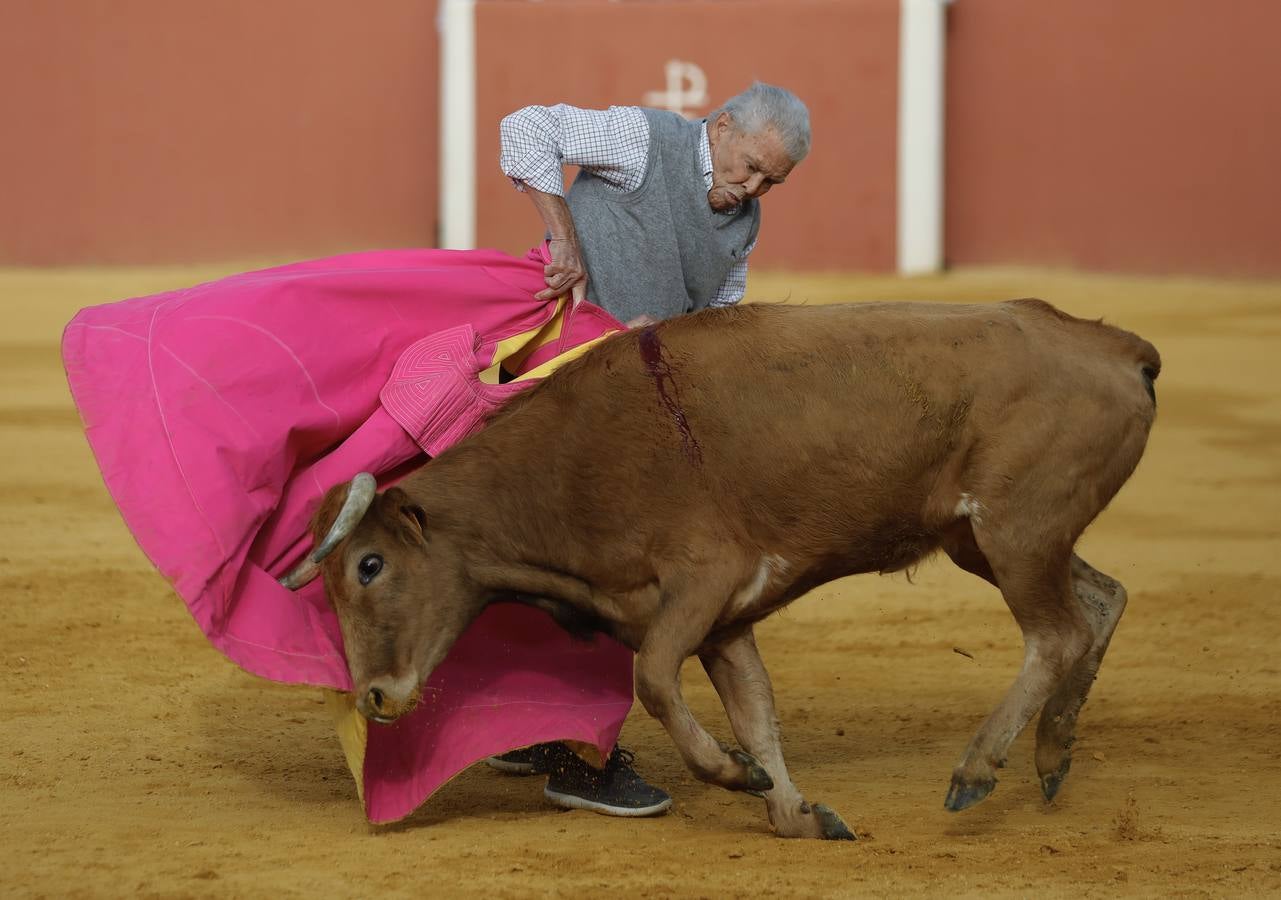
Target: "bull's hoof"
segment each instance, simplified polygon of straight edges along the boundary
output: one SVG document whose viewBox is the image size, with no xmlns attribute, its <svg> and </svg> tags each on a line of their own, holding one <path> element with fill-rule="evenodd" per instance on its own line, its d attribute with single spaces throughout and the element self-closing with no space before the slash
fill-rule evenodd
<svg viewBox="0 0 1281 900">
<path fill-rule="evenodd" d="M 821 838 L 825 840 L 844 840 L 851 841 L 856 840 L 856 836 L 846 825 L 836 812 L 822 804 L 814 804 L 812 808 L 813 814 L 817 817 L 821 831 Z"/>
<path fill-rule="evenodd" d="M 753 756 L 740 749 L 733 749 L 729 754 L 732 759 L 742 765 L 746 771 L 746 783 L 742 789 L 751 792 L 757 792 L 758 797 L 765 792 L 773 789 L 774 783 L 770 775 Z"/>
<path fill-rule="evenodd" d="M 964 781 L 958 776 L 954 774 L 945 802 L 945 808 L 950 811 L 957 812 L 969 808 L 986 798 L 994 789 L 996 782 L 994 778 L 985 779 L 971 782 Z"/>
<path fill-rule="evenodd" d="M 1042 775 L 1040 779 L 1043 796 L 1047 802 L 1052 802 L 1057 794 L 1070 769 L 1071 763 L 1071 756 L 1065 756 L 1058 769 L 1053 772 Z"/>
</svg>

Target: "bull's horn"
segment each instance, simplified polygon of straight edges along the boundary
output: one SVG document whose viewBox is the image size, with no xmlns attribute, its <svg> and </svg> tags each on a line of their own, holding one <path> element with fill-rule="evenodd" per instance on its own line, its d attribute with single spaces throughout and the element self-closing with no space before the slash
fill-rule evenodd
<svg viewBox="0 0 1281 900">
<path fill-rule="evenodd" d="M 338 544 L 352 533 L 372 504 L 376 493 L 376 480 L 371 474 L 362 472 L 353 478 L 343 505 L 323 541 L 296 567 L 280 580 L 281 584 L 291 590 L 296 590 L 316 578 L 319 573 L 319 562 L 329 555 Z"/>
<path fill-rule="evenodd" d="M 346 499 L 327 535 L 311 555 L 311 559 L 318 563 L 328 556 L 339 543 L 350 535 L 372 505 L 376 492 L 377 485 L 373 475 L 363 472 L 356 475 L 351 482 Z"/>
<path fill-rule="evenodd" d="M 290 590 L 295 591 L 314 580 L 320 573 L 319 565 L 308 555 L 301 563 L 283 577 L 279 579 L 279 583 Z"/>
</svg>

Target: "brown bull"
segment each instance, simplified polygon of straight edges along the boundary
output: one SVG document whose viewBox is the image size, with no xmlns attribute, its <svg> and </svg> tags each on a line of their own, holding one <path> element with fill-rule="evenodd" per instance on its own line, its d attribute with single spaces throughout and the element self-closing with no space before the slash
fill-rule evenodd
<svg viewBox="0 0 1281 900">
<path fill-rule="evenodd" d="M 328 538 L 291 578 L 294 585 L 321 569 L 341 626 L 359 709 L 369 718 L 388 722 L 413 707 L 421 685 L 487 603 L 516 597 L 546 609 L 567 627 L 604 630 L 636 651 L 635 688 L 644 707 L 662 722 L 694 775 L 732 790 L 763 792 L 771 825 L 782 836 L 852 837 L 834 811 L 806 803 L 785 769 L 770 682 L 754 642 L 753 624 L 820 584 L 850 574 L 901 570 L 941 547 L 958 566 L 998 586 L 1024 635 L 1026 658 L 1013 685 L 971 740 L 953 773 L 945 807 L 959 811 L 988 796 L 1011 741 L 1040 709 L 1035 760 L 1044 796 L 1052 799 L 1068 770 L 1076 719 L 1125 604 L 1125 589 L 1075 556 L 1074 543 L 1136 468 L 1154 418 L 1159 356 L 1150 343 L 1117 328 L 1068 316 L 1038 300 L 987 305 L 875 304 L 816 307 L 754 306 L 709 311 L 610 339 L 501 409 L 482 430 L 378 496 L 368 474 L 331 490 L 317 515 L 316 534 Z M 680 695 L 679 667 L 697 653 L 724 705 L 741 750 L 727 750 L 696 721 Z"/>
</svg>

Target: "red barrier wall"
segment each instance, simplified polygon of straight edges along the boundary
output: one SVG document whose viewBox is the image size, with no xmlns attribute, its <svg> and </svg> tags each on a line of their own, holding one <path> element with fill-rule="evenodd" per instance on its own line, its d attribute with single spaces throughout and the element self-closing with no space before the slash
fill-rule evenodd
<svg viewBox="0 0 1281 900">
<path fill-rule="evenodd" d="M 503 115 L 526 104 L 564 102 L 591 108 L 619 104 L 655 105 L 645 94 L 666 88 L 665 64 L 673 59 L 696 63 L 707 76 L 708 103 L 685 111 L 702 116 L 756 79 L 789 87 L 810 106 L 814 139 L 811 153 L 784 185 L 764 197 L 761 241 L 751 260 L 755 266 L 888 270 L 895 265 L 898 0 L 746 0 L 690 3 L 677 0 L 623 4 L 601 0 L 548 0 L 538 3 L 481 1 L 477 6 L 478 244 L 513 251 L 526 249 L 543 235 L 542 224 L 529 200 L 514 190 L 498 168 L 498 124 Z"/>
<path fill-rule="evenodd" d="M 0 44 L 0 263 L 162 262 L 305 255 L 374 246 L 432 244 L 436 229 L 436 103 L 438 68 L 435 4 L 421 0 L 382 0 L 372 5 L 338 0 L 209 0 L 197 4 L 167 0 L 21 0 L 5 4 Z"/>
<path fill-rule="evenodd" d="M 211 0 L 198 4 L 148 0 L 10 0 L 0 26 L 0 264 L 135 263 L 302 256 L 375 246 L 431 245 L 437 234 L 438 41 L 434 1 L 394 0 L 359 6 L 340 0 Z M 1281 5 L 1272 0 L 1071 0 L 958 0 L 949 7 L 946 250 L 950 264 L 1023 263 L 1134 271 L 1281 275 L 1281 55 L 1273 48 L 1281 28 Z M 674 58 L 699 64 L 708 79 L 706 111 L 757 77 L 792 87 L 811 105 L 815 134 L 814 151 L 784 187 L 768 195 L 757 266 L 885 270 L 894 266 L 898 0 L 653 0 L 649 2 L 479 0 L 477 5 L 479 241 L 518 252 L 537 240 L 541 226 L 528 200 L 510 189 L 497 167 L 497 122 L 503 114 L 527 102 L 638 103 L 665 87 L 665 63 Z"/>
<path fill-rule="evenodd" d="M 1076 0 L 1052 3 L 1022 0 L 959 0 L 949 8 L 947 84 L 945 251 L 950 264 L 1027 263 L 1129 271 L 1281 275 L 1281 4 L 1273 0 Z"/>
</svg>

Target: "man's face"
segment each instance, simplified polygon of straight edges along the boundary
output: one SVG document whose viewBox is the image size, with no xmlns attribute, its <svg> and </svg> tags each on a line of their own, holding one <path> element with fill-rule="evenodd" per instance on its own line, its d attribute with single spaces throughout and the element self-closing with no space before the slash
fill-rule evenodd
<svg viewBox="0 0 1281 900">
<path fill-rule="evenodd" d="M 713 184 L 708 193 L 708 202 L 712 209 L 722 212 L 734 211 L 745 199 L 763 196 L 773 186 L 783 182 L 794 166 L 774 129 L 767 128 L 755 134 L 744 134 L 737 129 L 728 113 L 721 113 L 709 126 L 709 144 L 711 152 Z"/>
</svg>

